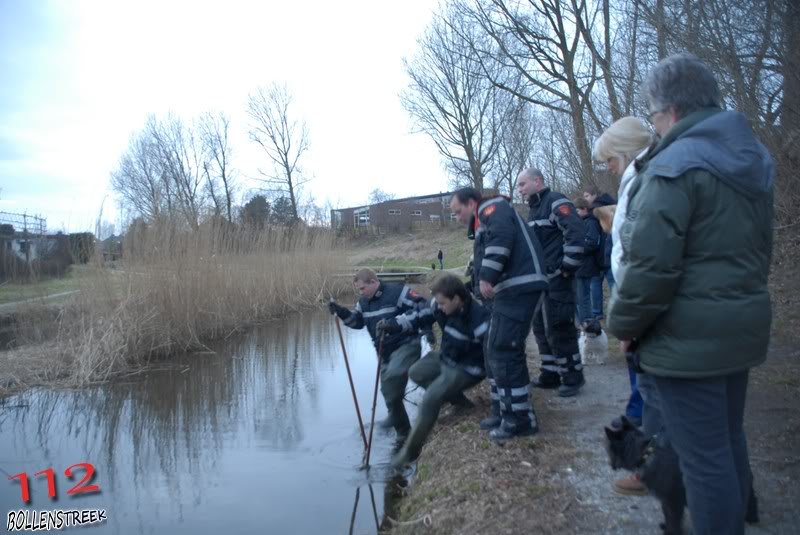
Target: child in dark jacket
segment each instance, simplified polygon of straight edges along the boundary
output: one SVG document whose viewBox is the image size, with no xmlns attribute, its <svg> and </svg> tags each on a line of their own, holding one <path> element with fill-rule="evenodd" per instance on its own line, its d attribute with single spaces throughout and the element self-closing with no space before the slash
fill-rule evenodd
<svg viewBox="0 0 800 535">
<path fill-rule="evenodd" d="M 576 199 L 575 205 L 584 225 L 584 258 L 582 264 L 576 273 L 577 285 L 577 308 L 578 318 L 583 329 L 590 320 L 596 319 L 593 310 L 602 310 L 602 295 L 599 296 L 600 303 L 596 302 L 599 297 L 592 295 L 592 279 L 600 276 L 603 270 L 604 258 L 603 241 L 603 233 L 599 222 L 591 212 L 588 202 L 583 199 Z"/>
</svg>

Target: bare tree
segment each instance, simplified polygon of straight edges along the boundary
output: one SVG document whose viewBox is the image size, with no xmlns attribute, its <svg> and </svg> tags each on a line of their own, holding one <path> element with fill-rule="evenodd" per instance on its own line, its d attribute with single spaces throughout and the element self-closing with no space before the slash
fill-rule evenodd
<svg viewBox="0 0 800 535">
<path fill-rule="evenodd" d="M 259 88 L 249 96 L 247 112 L 251 119 L 250 130 L 250 138 L 261 146 L 267 155 L 272 167 L 269 171 L 259 170 L 264 177 L 263 181 L 271 193 L 288 198 L 291 204 L 292 217 L 295 221 L 299 219 L 299 203 L 302 186 L 310 180 L 304 177 L 298 163 L 309 147 L 308 131 L 305 122 L 294 118 L 291 114 L 292 97 L 284 85 L 273 84 L 268 87 Z"/>
<path fill-rule="evenodd" d="M 393 194 L 386 192 L 379 188 L 374 188 L 369 194 L 368 200 L 370 204 L 376 204 L 388 201 L 393 199 L 396 197 Z"/>
<path fill-rule="evenodd" d="M 429 135 L 446 161 L 448 169 L 455 175 L 455 182 L 460 183 L 462 177 L 467 178 L 470 185 L 482 191 L 485 177 L 490 172 L 497 150 L 502 119 L 497 112 L 497 92 L 483 72 L 480 61 L 472 54 L 467 39 L 477 40 L 481 39 L 477 27 L 469 25 L 466 18 L 456 10 L 449 9 L 437 16 L 418 43 L 419 51 L 414 59 L 405 63 L 411 83 L 401 97 L 404 106 L 414 119 L 419 130 Z"/>
<path fill-rule="evenodd" d="M 163 121 L 148 121 L 148 135 L 153 139 L 162 167 L 162 179 L 169 189 L 170 197 L 175 199 L 175 208 L 191 228 L 196 229 L 199 225 L 204 198 L 202 188 L 204 169 L 202 146 L 201 141 L 192 127 L 188 126 L 177 116 L 169 114 Z"/>
<path fill-rule="evenodd" d="M 533 159 L 536 141 L 536 129 L 532 107 L 529 103 L 506 94 L 508 105 L 503 114 L 503 127 L 501 131 L 496 164 L 493 175 L 494 181 L 494 188 L 512 198 L 515 194 L 517 178 L 520 171 L 533 164 Z"/>
<path fill-rule="evenodd" d="M 213 114 L 209 112 L 200 117 L 199 126 L 204 152 L 204 172 L 206 176 L 209 192 L 217 212 L 221 213 L 223 208 L 229 222 L 233 222 L 232 200 L 235 194 L 235 185 L 234 172 L 230 164 L 231 150 L 229 138 L 230 120 L 226 114 L 222 113 Z"/>
<path fill-rule="evenodd" d="M 111 179 L 112 188 L 120 195 L 123 206 L 149 221 L 157 220 L 167 208 L 167 199 L 168 191 L 162 179 L 163 173 L 162 166 L 154 140 L 150 137 L 148 129 L 132 134 L 127 150 L 121 157 L 116 169 L 112 172 Z M 148 123 L 156 121 L 154 117 L 149 117 Z"/>
<path fill-rule="evenodd" d="M 587 48 L 576 20 L 585 14 L 585 0 L 576 4 L 562 0 L 531 0 L 524 2 L 505 0 L 465 0 L 460 8 L 475 20 L 496 46 L 496 53 L 474 42 L 472 46 L 474 54 L 481 59 L 485 74 L 497 87 L 540 108 L 566 115 L 570 120 L 571 140 L 569 152 L 577 152 L 576 166 L 570 170 L 574 180 L 587 182 L 591 180 L 593 169 L 588 137 L 591 129 L 598 130 L 606 123 L 595 109 L 592 96 L 598 78 L 597 59 Z M 523 84 L 511 85 L 494 73 L 504 73 L 510 70 L 521 77 Z"/>
<path fill-rule="evenodd" d="M 645 25 L 655 29 L 659 58 L 669 53 L 688 50 L 701 58 L 712 68 L 719 82 L 726 104 L 747 116 L 757 134 L 778 159 L 778 182 L 776 205 L 780 219 L 794 218 L 794 207 L 800 200 L 800 188 L 794 172 L 800 152 L 800 125 L 797 120 L 800 104 L 798 77 L 798 35 L 800 25 L 797 3 L 792 0 L 708 0 L 700 3 L 683 0 L 658 0 L 655 6 L 643 0 L 636 0 L 639 4 Z M 649 45 L 644 39 L 639 47 Z"/>
</svg>

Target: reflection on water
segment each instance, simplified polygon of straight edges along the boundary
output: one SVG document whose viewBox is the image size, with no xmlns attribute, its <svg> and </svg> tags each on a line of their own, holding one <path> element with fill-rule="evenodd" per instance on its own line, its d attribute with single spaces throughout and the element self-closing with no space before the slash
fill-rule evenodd
<svg viewBox="0 0 800 535">
<path fill-rule="evenodd" d="M 211 347 L 215 353 L 193 354 L 171 360 L 163 369 L 135 374 L 113 384 L 81 391 L 30 391 L 6 400 L 0 407 L 0 466 L 9 476 L 26 470 L 31 478 L 31 509 L 106 508 L 109 521 L 98 533 L 209 533 L 225 530 L 232 533 L 374 533 L 382 522 L 385 497 L 383 481 L 392 438 L 376 432 L 375 467 L 368 472 L 359 470 L 363 449 L 336 332 L 329 315 L 315 312 L 277 323 Z M 363 409 L 371 398 L 377 357 L 365 331 L 344 333 L 358 395 Z M 65 490 L 73 485 L 63 477 L 63 469 L 81 461 L 95 465 L 101 494 L 68 497 Z M 22 506 L 16 481 L 0 485 L 0 514 Z M 46 483 L 32 474 L 52 466 L 58 476 L 58 502 L 49 501 Z"/>
</svg>

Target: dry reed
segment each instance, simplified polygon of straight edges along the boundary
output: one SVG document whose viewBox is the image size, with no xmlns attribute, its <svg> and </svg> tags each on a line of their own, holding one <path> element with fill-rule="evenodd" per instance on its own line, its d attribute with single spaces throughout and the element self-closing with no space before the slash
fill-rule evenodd
<svg viewBox="0 0 800 535">
<path fill-rule="evenodd" d="M 30 379 L 24 382 L 16 372 L 16 384 L 34 384 L 57 376 L 72 386 L 105 380 L 111 376 L 171 353 L 203 348 L 205 342 L 230 335 L 250 325 L 263 322 L 318 303 L 342 291 L 348 280 L 332 276 L 338 267 L 346 263 L 331 232 L 302 226 L 255 229 L 225 224 L 206 224 L 195 230 L 186 230 L 168 222 L 156 225 L 140 226 L 129 232 L 124 245 L 124 261 L 119 269 L 109 269 L 96 262 L 88 275 L 81 279 L 81 291 L 69 300 L 55 318 L 42 313 L 40 307 L 27 307 L 17 313 L 18 338 L 28 355 L 33 355 L 32 347 L 46 348 L 50 366 L 35 373 L 27 369 Z M 17 359 L 13 350 L 0 356 L 3 365 L 18 370 L 33 359 Z"/>
</svg>

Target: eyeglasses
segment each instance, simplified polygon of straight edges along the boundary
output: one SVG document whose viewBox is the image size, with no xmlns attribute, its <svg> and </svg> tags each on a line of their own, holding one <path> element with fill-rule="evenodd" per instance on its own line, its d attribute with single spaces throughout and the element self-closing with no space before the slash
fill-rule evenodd
<svg viewBox="0 0 800 535">
<path fill-rule="evenodd" d="M 649 122 L 652 124 L 654 121 L 654 116 L 659 113 L 663 113 L 667 110 L 656 110 L 650 112 L 647 117 Z"/>
</svg>

